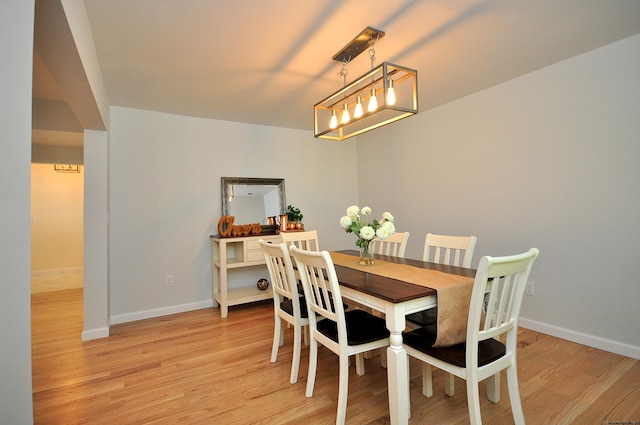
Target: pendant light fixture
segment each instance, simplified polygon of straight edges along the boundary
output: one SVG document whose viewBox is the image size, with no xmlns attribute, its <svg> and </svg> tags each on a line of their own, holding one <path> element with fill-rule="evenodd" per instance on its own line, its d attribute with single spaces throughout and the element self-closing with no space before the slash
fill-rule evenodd
<svg viewBox="0 0 640 425">
<path fill-rule="evenodd" d="M 388 85 L 389 83 L 387 94 L 387 104 L 390 105 L 395 105 L 396 101 L 395 91 L 393 85 L 393 80 L 389 79 Z"/>
<path fill-rule="evenodd" d="M 363 109 L 361 101 L 361 96 L 357 96 L 357 99 L 354 114 L 354 118 L 360 118 L 363 114 Z"/>
<path fill-rule="evenodd" d="M 347 124 L 351 119 L 348 107 L 348 103 L 345 102 L 343 105 L 343 108 L 341 120 L 341 124 Z M 348 74 L 347 65 L 349 59 L 344 58 L 342 63 L 342 67 L 338 75 L 343 77 L 344 85 L 346 87 L 346 78 Z M 345 95 L 345 101 L 346 99 L 346 93 Z"/>
<path fill-rule="evenodd" d="M 338 124 L 338 122 L 336 112 L 335 110 L 332 110 L 332 113 L 330 121 L 330 128 L 333 129 L 337 128 Z"/>
<path fill-rule="evenodd" d="M 343 49 L 334 55 L 333 59 L 342 62 L 342 68 L 338 74 L 343 80 L 343 88 L 337 91 L 314 106 L 314 134 L 316 138 L 335 140 L 343 140 L 418 113 L 417 84 L 417 71 L 412 69 L 386 62 L 375 67 L 375 44 L 386 33 L 368 26 Z M 347 63 L 368 48 L 372 69 L 347 85 Z M 336 114 L 341 110 L 340 121 Z M 366 103 L 366 112 L 363 107 Z"/>
</svg>

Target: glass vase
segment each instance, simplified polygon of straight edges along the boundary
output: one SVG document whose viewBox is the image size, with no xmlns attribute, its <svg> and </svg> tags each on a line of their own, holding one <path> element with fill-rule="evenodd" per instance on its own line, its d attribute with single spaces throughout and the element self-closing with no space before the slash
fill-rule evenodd
<svg viewBox="0 0 640 425">
<path fill-rule="evenodd" d="M 364 241 L 361 247 L 360 259 L 359 264 L 363 266 L 373 266 L 375 263 L 373 256 L 373 255 L 374 254 L 369 251 L 369 246 L 371 241 Z"/>
</svg>

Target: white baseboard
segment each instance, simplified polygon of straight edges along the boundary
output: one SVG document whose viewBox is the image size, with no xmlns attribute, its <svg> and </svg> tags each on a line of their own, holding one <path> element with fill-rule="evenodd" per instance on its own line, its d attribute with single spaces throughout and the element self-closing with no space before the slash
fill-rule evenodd
<svg viewBox="0 0 640 425">
<path fill-rule="evenodd" d="M 108 327 L 104 327 L 102 328 L 93 329 L 87 330 L 83 330 L 81 337 L 81 340 L 84 341 L 94 340 L 96 339 L 105 338 L 109 336 L 109 329 Z"/>
<path fill-rule="evenodd" d="M 640 347 L 627 344 L 575 331 L 520 317 L 518 323 L 519 326 L 542 333 L 594 348 L 610 352 L 632 358 L 640 360 Z"/>
<path fill-rule="evenodd" d="M 174 314 L 207 308 L 214 306 L 212 300 L 204 300 L 206 301 L 201 301 L 179 305 L 171 306 L 148 310 L 111 316 L 111 324 L 118 324 L 158 317 Z"/>
</svg>

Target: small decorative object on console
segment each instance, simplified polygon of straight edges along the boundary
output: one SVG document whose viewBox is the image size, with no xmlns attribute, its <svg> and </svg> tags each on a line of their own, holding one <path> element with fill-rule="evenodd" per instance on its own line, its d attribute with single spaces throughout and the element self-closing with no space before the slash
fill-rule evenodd
<svg viewBox="0 0 640 425">
<path fill-rule="evenodd" d="M 269 285 L 269 281 L 267 279 L 263 278 L 262 278 L 257 281 L 257 285 L 258 289 L 262 290 L 266 290 L 267 289 Z"/>
<path fill-rule="evenodd" d="M 287 210 L 287 220 L 286 231 L 304 231 L 304 224 L 302 223 L 303 215 L 300 209 L 292 206 L 293 205 L 288 205 Z"/>
<path fill-rule="evenodd" d="M 246 224 L 238 225 L 234 224 L 235 218 L 234 216 L 222 216 L 218 222 L 218 230 L 221 237 L 239 237 L 253 235 L 260 235 L 262 228 L 260 223 Z"/>
</svg>

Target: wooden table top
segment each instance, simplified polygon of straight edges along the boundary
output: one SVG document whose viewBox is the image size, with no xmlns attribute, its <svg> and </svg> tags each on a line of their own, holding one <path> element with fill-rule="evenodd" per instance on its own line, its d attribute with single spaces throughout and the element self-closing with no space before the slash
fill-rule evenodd
<svg viewBox="0 0 640 425">
<path fill-rule="evenodd" d="M 411 283 L 349 268 L 343 266 L 335 265 L 336 273 L 340 284 L 345 286 L 393 303 L 398 303 L 437 294 L 434 289 Z M 399 264 L 403 264 L 471 278 L 475 277 L 476 270 L 459 267 L 445 265 L 417 260 L 381 255 L 375 254 L 373 258 Z M 359 256 L 360 252 L 353 250 L 338 251 L 348 255 Z"/>
</svg>

